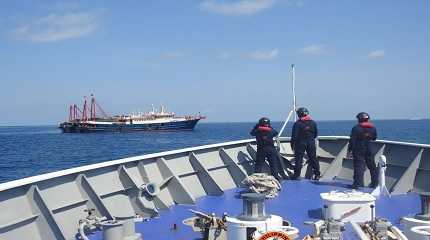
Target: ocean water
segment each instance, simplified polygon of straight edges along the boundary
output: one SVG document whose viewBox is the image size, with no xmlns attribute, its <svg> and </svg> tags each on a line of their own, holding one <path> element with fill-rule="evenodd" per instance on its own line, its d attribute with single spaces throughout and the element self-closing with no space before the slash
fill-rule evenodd
<svg viewBox="0 0 430 240">
<path fill-rule="evenodd" d="M 249 132 L 255 123 L 208 123 L 200 122 L 193 131 L 185 132 L 153 132 L 119 133 L 71 134 L 64 134 L 55 126 L 0 127 L 0 183 L 26 177 L 59 170 L 132 156 L 188 147 L 250 138 Z M 380 139 L 430 144 L 430 120 L 381 120 L 375 122 Z M 349 135 L 350 129 L 356 123 L 353 121 L 322 121 L 318 123 L 320 135 Z M 282 123 L 276 122 L 272 125 L 279 130 Z M 290 136 L 290 124 L 283 136 Z"/>
</svg>

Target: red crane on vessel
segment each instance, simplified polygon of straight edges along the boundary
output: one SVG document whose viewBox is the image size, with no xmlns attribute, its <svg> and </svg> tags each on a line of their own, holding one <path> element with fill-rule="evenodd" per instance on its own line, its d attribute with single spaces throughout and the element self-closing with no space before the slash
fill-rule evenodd
<svg viewBox="0 0 430 240">
<path fill-rule="evenodd" d="M 94 121 L 95 120 L 97 119 L 97 112 L 100 112 L 102 118 L 107 118 L 109 117 L 97 102 L 93 94 L 91 94 L 91 100 L 90 105 L 89 107 L 86 95 L 84 98 L 84 102 L 82 112 L 76 104 L 70 105 L 69 110 L 69 122 L 77 121 L 82 122 L 86 122 L 90 120 Z"/>
</svg>

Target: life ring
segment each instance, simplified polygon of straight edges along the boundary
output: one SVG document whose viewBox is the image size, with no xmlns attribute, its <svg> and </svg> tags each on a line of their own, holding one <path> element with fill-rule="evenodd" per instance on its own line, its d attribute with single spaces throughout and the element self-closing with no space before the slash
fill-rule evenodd
<svg viewBox="0 0 430 240">
<path fill-rule="evenodd" d="M 277 231 L 270 231 L 265 233 L 258 238 L 258 240 L 270 240 L 274 239 L 285 240 L 291 240 L 290 236 L 287 234 L 283 232 Z"/>
</svg>

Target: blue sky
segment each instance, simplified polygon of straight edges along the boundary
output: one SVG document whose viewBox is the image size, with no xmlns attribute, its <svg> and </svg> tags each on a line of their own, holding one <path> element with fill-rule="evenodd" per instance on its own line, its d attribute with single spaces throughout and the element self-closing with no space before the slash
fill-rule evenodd
<svg viewBox="0 0 430 240">
<path fill-rule="evenodd" d="M 430 1 L 351 1 L 267 0 L 148 1 L 10 1 L 0 2 L 0 125 L 54 124 L 67 118 L 67 106 L 75 102 L 80 104 L 84 95 L 94 93 L 107 113 L 122 113 L 149 109 L 151 104 L 164 104 L 177 113 L 182 114 L 201 112 L 209 117 L 207 121 L 254 121 L 264 114 L 275 120 L 284 119 L 291 108 L 290 65 L 296 63 L 297 97 L 299 105 L 308 107 L 315 119 L 353 119 L 358 111 L 367 111 L 376 119 L 406 118 L 429 118 L 430 77 Z"/>
</svg>

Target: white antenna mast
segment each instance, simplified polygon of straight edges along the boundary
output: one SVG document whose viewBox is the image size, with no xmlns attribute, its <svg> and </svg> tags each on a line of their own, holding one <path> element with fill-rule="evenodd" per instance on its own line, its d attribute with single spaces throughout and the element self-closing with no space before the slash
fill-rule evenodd
<svg viewBox="0 0 430 240">
<path fill-rule="evenodd" d="M 293 64 L 291 65 L 292 71 L 292 86 L 293 102 L 293 111 L 295 112 L 297 108 L 296 103 L 295 85 L 295 65 Z M 294 121 L 298 120 L 297 119 L 297 117 L 295 113 L 294 115 Z"/>
<path fill-rule="evenodd" d="M 276 137 L 277 148 L 279 152 L 279 156 L 281 160 L 282 159 L 281 152 L 286 152 L 285 148 L 284 150 L 282 143 L 281 145 L 280 137 L 285 129 L 287 124 L 289 121 L 292 115 L 294 115 L 294 121 L 298 120 L 297 119 L 297 117 L 295 113 L 297 107 L 296 106 L 295 84 L 295 65 L 293 64 L 291 65 L 292 71 L 292 85 L 293 103 L 293 107 L 291 111 L 289 112 L 288 116 L 283 125 L 279 133 Z M 286 167 L 284 161 L 280 161 L 282 168 L 282 169 L 286 169 Z"/>
<path fill-rule="evenodd" d="M 295 86 L 295 65 L 293 64 L 291 65 L 292 69 L 292 85 L 293 103 L 293 109 L 289 112 L 288 116 L 281 129 L 279 132 L 278 137 L 280 137 L 285 129 L 286 126 L 291 117 L 291 115 L 294 115 L 294 121 L 298 120 L 297 119 L 297 117 L 295 113 L 297 106 L 296 108 L 296 103 Z"/>
</svg>

